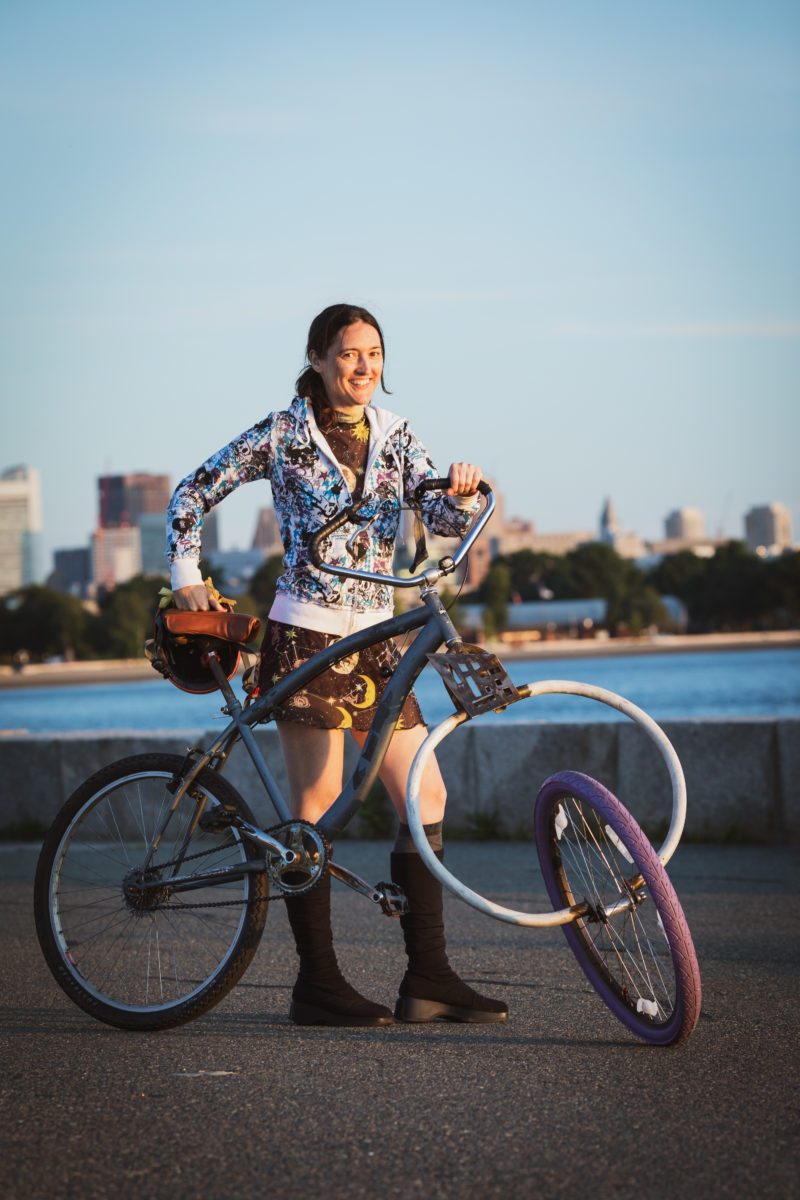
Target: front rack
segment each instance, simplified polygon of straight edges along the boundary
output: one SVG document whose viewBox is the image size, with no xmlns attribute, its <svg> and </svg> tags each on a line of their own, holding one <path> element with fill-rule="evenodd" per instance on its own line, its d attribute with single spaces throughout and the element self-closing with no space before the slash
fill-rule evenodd
<svg viewBox="0 0 800 1200">
<path fill-rule="evenodd" d="M 428 660 L 441 677 L 448 692 L 456 705 L 471 718 L 489 711 L 499 712 L 523 697 L 512 681 L 497 656 L 476 645 L 456 642 L 449 651 L 428 654 Z"/>
</svg>

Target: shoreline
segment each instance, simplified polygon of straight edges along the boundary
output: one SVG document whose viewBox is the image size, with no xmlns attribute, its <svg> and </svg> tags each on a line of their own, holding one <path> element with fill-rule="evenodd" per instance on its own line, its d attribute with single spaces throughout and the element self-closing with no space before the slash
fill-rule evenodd
<svg viewBox="0 0 800 1200">
<path fill-rule="evenodd" d="M 800 648 L 800 630 L 759 633 L 688 635 L 663 635 L 654 637 L 606 639 L 560 639 L 544 641 L 521 648 L 515 648 L 492 642 L 486 647 L 503 661 L 544 661 L 557 658 L 587 658 L 687 652 L 762 649 Z M 49 686 L 147 681 L 157 677 L 148 659 L 143 659 L 99 660 L 82 662 L 29 664 L 20 672 L 9 666 L 0 666 L 0 689 Z"/>
</svg>

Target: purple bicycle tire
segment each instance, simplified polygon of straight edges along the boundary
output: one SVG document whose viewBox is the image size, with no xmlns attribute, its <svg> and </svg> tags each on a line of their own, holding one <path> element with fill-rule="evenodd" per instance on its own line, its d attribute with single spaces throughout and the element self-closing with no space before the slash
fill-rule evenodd
<svg viewBox="0 0 800 1200">
<path fill-rule="evenodd" d="M 611 792 L 589 777 L 576 772 L 560 772 L 544 782 L 535 804 L 535 826 L 537 850 L 548 895 L 557 910 L 593 898 L 577 895 L 562 877 L 566 872 L 554 823 L 562 803 L 570 798 L 592 809 L 601 822 L 601 831 L 610 828 L 629 855 L 645 883 L 648 895 L 645 906 L 654 905 L 667 942 L 674 975 L 674 994 L 671 1011 L 661 1020 L 654 1021 L 634 1007 L 633 1000 L 608 968 L 589 930 L 592 923 L 579 918 L 561 928 L 585 975 L 607 1006 L 629 1030 L 653 1045 L 674 1045 L 686 1039 L 696 1027 L 701 1008 L 701 985 L 699 969 L 689 929 L 679 901 L 660 859 L 635 820 Z M 614 843 L 609 842 L 597 860 L 606 867 L 609 859 L 618 859 Z M 618 951 L 609 946 L 608 960 L 620 958 Z M 639 918 L 638 905 L 631 910 L 635 927 Z M 639 935 L 634 928 L 634 942 L 641 951 Z M 633 875 L 632 865 L 618 874 Z M 594 923 L 599 932 L 602 923 Z"/>
</svg>

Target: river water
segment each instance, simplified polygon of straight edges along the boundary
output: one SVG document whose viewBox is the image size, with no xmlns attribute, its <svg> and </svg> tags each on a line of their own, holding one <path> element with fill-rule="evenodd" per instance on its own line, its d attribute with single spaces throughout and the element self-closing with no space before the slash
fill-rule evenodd
<svg viewBox="0 0 800 1200">
<path fill-rule="evenodd" d="M 577 680 L 603 687 L 626 697 L 658 720 L 710 717 L 800 716 L 800 648 L 765 649 L 675 653 L 516 661 L 506 665 L 515 684 L 547 679 Z M 220 716 L 218 696 L 189 696 L 156 677 L 149 681 L 0 690 L 0 731 L 65 732 L 123 730 L 148 731 L 209 730 Z M 521 702 L 499 717 L 492 715 L 481 720 L 543 720 L 580 722 L 623 719 L 609 707 L 577 696 L 543 696 Z M 428 724 L 436 725 L 454 709 L 435 671 L 427 669 L 418 682 L 416 691 Z"/>
</svg>

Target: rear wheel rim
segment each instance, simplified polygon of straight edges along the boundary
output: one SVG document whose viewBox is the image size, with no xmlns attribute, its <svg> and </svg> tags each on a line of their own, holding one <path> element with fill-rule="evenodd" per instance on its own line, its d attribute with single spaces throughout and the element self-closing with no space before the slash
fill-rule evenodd
<svg viewBox="0 0 800 1200">
<path fill-rule="evenodd" d="M 161 879 L 164 886 L 155 893 L 143 890 L 137 903 L 135 872 L 141 868 L 149 841 L 174 799 L 166 787 L 172 773 L 150 771 L 122 777 L 88 800 L 71 819 L 54 856 L 49 888 L 52 931 L 66 969 L 79 987 L 95 1000 L 121 1011 L 156 1014 L 188 1003 L 223 974 L 242 936 L 252 892 L 252 876 L 171 896 L 169 890 L 170 867 L 196 811 L 196 800 L 184 795 L 149 868 L 149 880 Z M 223 836 L 206 834 L 196 829 L 188 844 L 187 855 L 200 855 L 184 862 L 183 873 L 245 863 L 247 850 L 238 833 L 229 829 Z M 217 907 L 221 900 L 234 902 Z"/>
</svg>

